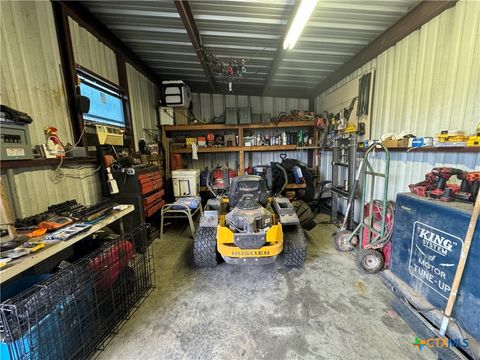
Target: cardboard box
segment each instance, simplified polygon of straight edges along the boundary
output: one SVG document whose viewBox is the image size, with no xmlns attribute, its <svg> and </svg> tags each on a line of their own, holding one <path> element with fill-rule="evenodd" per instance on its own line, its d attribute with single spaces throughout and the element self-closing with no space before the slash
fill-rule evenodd
<svg viewBox="0 0 480 360">
<path fill-rule="evenodd" d="M 397 148 L 408 147 L 408 139 L 398 139 L 400 140 L 394 139 L 388 139 L 390 140 L 386 140 L 382 141 L 382 144 L 386 146 L 388 148 Z"/>
<path fill-rule="evenodd" d="M 174 125 L 174 109 L 171 107 L 165 107 L 161 106 L 157 109 L 159 110 L 160 124 L 161 125 Z"/>
<path fill-rule="evenodd" d="M 238 121 L 237 108 L 233 107 L 226 107 L 225 110 L 225 123 L 228 124 L 238 124 Z"/>
<path fill-rule="evenodd" d="M 175 124 L 176 125 L 187 125 L 190 121 L 193 118 L 188 109 L 182 108 L 175 108 L 174 112 Z"/>
<path fill-rule="evenodd" d="M 433 137 L 420 137 L 418 138 L 411 138 L 409 143 L 410 147 L 420 147 L 433 146 Z"/>
</svg>

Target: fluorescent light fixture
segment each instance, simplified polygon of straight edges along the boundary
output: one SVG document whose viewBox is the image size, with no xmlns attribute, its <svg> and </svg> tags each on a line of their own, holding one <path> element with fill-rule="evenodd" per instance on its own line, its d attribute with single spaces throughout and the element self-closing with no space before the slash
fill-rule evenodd
<svg viewBox="0 0 480 360">
<path fill-rule="evenodd" d="M 293 49 L 298 39 L 310 17 L 318 1 L 319 0 L 301 0 L 301 3 L 298 8 L 293 21 L 284 40 L 283 47 L 285 50 L 289 49 Z"/>
</svg>

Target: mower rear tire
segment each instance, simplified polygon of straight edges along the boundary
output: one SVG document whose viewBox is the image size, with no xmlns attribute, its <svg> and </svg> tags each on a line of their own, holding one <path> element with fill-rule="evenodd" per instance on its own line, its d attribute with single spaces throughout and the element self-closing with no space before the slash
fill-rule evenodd
<svg viewBox="0 0 480 360">
<path fill-rule="evenodd" d="M 217 257 L 216 240 L 217 229 L 214 227 L 199 227 L 194 238 L 194 262 L 196 266 L 205 267 L 209 267 L 216 266 L 218 263 Z"/>
<path fill-rule="evenodd" d="M 298 201 L 291 202 L 299 219 L 300 223 L 305 230 L 309 231 L 313 229 L 317 224 L 315 220 L 314 219 L 314 215 L 312 211 L 310 206 L 305 202 L 300 200 Z"/>
<path fill-rule="evenodd" d="M 304 231 L 301 225 L 298 225 L 290 228 L 286 227 L 284 229 L 284 246 L 283 253 L 284 265 L 292 267 L 300 267 L 305 264 L 306 256 L 306 240 Z"/>
<path fill-rule="evenodd" d="M 385 262 L 383 253 L 377 250 L 373 249 L 361 249 L 357 255 L 357 262 L 361 269 L 363 269 L 366 273 L 373 274 L 378 272 L 383 269 Z"/>
</svg>

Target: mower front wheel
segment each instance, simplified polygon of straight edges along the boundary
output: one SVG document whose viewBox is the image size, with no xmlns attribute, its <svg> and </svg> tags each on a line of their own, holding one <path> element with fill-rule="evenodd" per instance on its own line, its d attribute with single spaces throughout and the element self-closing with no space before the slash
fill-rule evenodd
<svg viewBox="0 0 480 360">
<path fill-rule="evenodd" d="M 301 225 L 296 226 L 291 228 L 284 228 L 284 246 L 283 253 L 284 263 L 286 266 L 297 267 L 304 265 L 306 258 L 306 240 L 304 231 Z"/>
<path fill-rule="evenodd" d="M 194 247 L 193 251 L 194 257 L 194 262 L 196 266 L 205 267 L 209 267 L 216 266 L 218 263 L 217 257 L 216 240 L 217 229 L 214 227 L 199 227 L 194 238 Z"/>
</svg>

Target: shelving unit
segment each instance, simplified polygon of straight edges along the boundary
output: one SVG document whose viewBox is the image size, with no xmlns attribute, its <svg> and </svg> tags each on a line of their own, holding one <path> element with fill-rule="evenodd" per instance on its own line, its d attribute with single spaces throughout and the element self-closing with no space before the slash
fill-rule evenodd
<svg viewBox="0 0 480 360">
<path fill-rule="evenodd" d="M 172 131 L 194 131 L 217 130 L 224 130 L 247 129 L 273 129 L 278 128 L 301 127 L 313 127 L 313 121 L 290 121 L 288 122 L 279 122 L 278 124 L 272 123 L 245 124 L 236 124 L 232 125 L 224 124 L 208 124 L 186 125 L 168 125 L 163 127 L 165 131 L 169 132 Z"/>
<path fill-rule="evenodd" d="M 37 159 L 19 160 L 2 160 L 0 163 L 0 168 L 4 169 L 17 168 L 37 167 L 52 166 L 56 166 L 60 163 L 60 159 L 56 158 L 47 158 L 49 159 L 42 158 Z M 98 162 L 97 157 L 86 157 L 74 158 L 66 157 L 62 160 L 64 165 L 89 164 L 97 164 Z"/>
<path fill-rule="evenodd" d="M 313 121 L 290 121 L 288 122 L 270 123 L 248 124 L 237 124 L 233 125 L 221 124 L 176 125 L 164 126 L 162 133 L 164 144 L 168 143 L 167 139 L 171 133 L 200 133 L 205 134 L 212 131 L 228 131 L 235 132 L 239 140 L 239 146 L 231 147 L 224 146 L 214 147 L 202 147 L 198 148 L 198 153 L 239 153 L 239 158 L 240 172 L 243 173 L 245 168 L 245 161 L 244 156 L 246 152 L 292 151 L 299 150 L 313 151 L 319 149 L 317 146 L 298 146 L 294 144 L 286 145 L 244 146 L 244 130 L 253 130 L 280 129 L 297 128 L 302 127 L 311 129 L 314 139 L 313 143 L 316 144 L 316 140 L 318 135 L 314 128 Z M 192 152 L 191 147 L 169 147 L 167 157 L 171 154 L 189 154 Z M 167 162 L 167 174 L 170 175 L 169 166 L 169 162 Z"/>
<path fill-rule="evenodd" d="M 410 148 L 406 147 L 388 148 L 389 152 L 407 152 L 411 153 L 422 152 L 447 153 L 480 153 L 480 146 L 458 147 L 433 147 L 426 147 Z M 358 148 L 357 151 L 364 152 L 368 149 L 364 148 Z M 333 151 L 329 148 L 322 151 Z M 378 149 L 378 151 L 383 151 L 383 149 Z"/>
<path fill-rule="evenodd" d="M 346 200 L 348 199 L 351 191 L 353 191 L 352 184 L 354 183 L 355 177 L 357 158 L 357 138 L 352 136 L 348 138 L 343 138 L 339 137 L 334 140 L 332 166 L 332 186 L 331 191 L 332 195 L 331 218 L 334 223 L 338 222 L 338 211 L 340 207 L 341 199 Z M 347 226 L 350 230 L 354 228 L 354 217 L 350 216 Z M 353 203 L 352 205 L 352 215 L 354 212 Z"/>
</svg>

